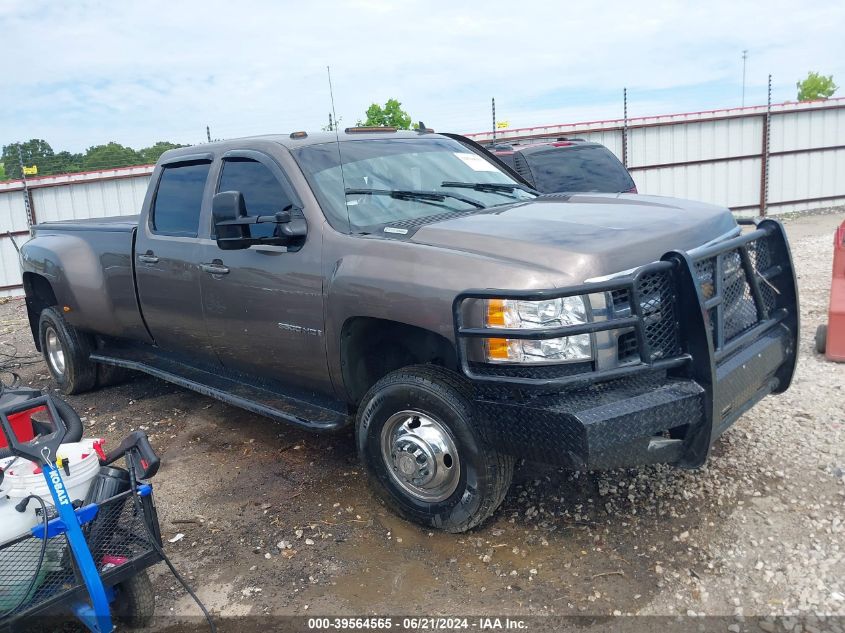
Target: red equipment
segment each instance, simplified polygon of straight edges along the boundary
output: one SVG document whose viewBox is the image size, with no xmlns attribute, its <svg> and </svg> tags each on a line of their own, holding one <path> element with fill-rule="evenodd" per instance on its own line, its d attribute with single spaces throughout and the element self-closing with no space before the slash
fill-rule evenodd
<svg viewBox="0 0 845 633">
<path fill-rule="evenodd" d="M 845 220 L 838 228 L 834 237 L 833 271 L 829 307 L 828 324 L 818 326 L 816 333 L 816 348 L 819 353 L 824 353 L 828 360 L 840 362 L 845 362 Z"/>
<path fill-rule="evenodd" d="M 34 406 L 28 410 L 20 406 L 28 401 L 40 398 L 42 394 L 40 390 L 15 385 L 7 386 L 0 381 L 0 411 L 8 410 L 23 409 L 17 413 L 7 415 L 10 424 L 10 428 L 18 442 L 27 442 L 38 436 L 48 432 L 45 426 L 42 412 L 46 410 L 44 406 Z M 80 440 L 83 432 L 82 423 L 78 415 L 68 404 L 63 401 L 56 399 L 54 403 L 65 423 L 68 427 L 67 442 L 76 442 Z M 0 459 L 11 456 L 11 451 L 8 446 L 4 435 L 0 432 Z"/>
<path fill-rule="evenodd" d="M 8 417 L 11 427 L 14 432 L 17 439 L 21 442 L 27 442 L 33 439 L 35 435 L 34 433 L 32 416 L 38 412 L 46 410 L 46 407 L 42 406 L 29 410 L 10 415 Z M 0 433 L 0 448 L 6 448 L 7 444 L 4 436 Z"/>
</svg>

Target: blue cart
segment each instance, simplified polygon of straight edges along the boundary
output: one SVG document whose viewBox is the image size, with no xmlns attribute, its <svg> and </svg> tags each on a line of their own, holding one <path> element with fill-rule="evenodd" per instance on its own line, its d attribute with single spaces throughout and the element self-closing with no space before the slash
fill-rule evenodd
<svg viewBox="0 0 845 633">
<path fill-rule="evenodd" d="M 56 454 L 68 430 L 50 396 L 43 396 L 0 410 L 0 426 L 13 455 L 37 463 L 41 468 L 52 498 L 52 506 L 37 497 L 24 499 L 17 507 L 25 511 L 28 503 L 39 505 L 39 524 L 28 533 L 0 546 L 0 589 L 5 589 L 0 607 L 0 632 L 13 631 L 42 621 L 53 626 L 59 619 L 76 616 L 91 632 L 110 633 L 113 629 L 113 617 L 132 625 L 145 625 L 152 617 L 154 609 L 153 592 L 145 569 L 162 560 L 161 538 L 151 485 L 143 481 L 157 471 L 158 462 L 144 434 L 136 431 L 118 450 L 100 461 L 105 464 L 124 457 L 130 484 L 129 489 L 94 503 L 77 508 L 69 497 L 62 479 L 63 468 Z M 51 421 L 49 429 L 27 442 L 19 442 L 7 417 L 35 407 L 45 407 Z"/>
</svg>

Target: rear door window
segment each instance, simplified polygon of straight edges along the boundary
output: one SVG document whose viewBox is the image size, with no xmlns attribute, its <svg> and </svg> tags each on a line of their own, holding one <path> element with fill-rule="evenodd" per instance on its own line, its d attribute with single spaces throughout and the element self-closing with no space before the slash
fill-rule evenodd
<svg viewBox="0 0 845 633">
<path fill-rule="evenodd" d="M 544 192 L 591 192 L 614 193 L 629 191 L 635 186 L 631 177 L 620 161 L 606 147 L 593 146 L 573 146 L 562 148 L 551 148 L 544 151 L 525 153 L 524 157 L 528 164 L 534 181 L 538 189 Z"/>
<path fill-rule="evenodd" d="M 240 191 L 244 198 L 248 216 L 272 215 L 290 206 L 292 202 L 281 183 L 268 167 L 257 161 L 243 158 L 225 159 L 217 192 L 230 191 Z M 256 238 L 273 236 L 276 225 L 271 223 L 250 225 L 251 237 Z"/>
<path fill-rule="evenodd" d="M 210 166 L 210 162 L 194 162 L 165 167 L 160 178 L 152 213 L 152 228 L 155 233 L 168 235 L 193 237 L 197 236 L 204 189 Z"/>
</svg>

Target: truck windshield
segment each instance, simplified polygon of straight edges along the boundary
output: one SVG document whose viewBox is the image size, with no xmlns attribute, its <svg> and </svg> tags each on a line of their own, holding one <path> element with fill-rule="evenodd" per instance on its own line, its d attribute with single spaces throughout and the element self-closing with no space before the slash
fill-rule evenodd
<svg viewBox="0 0 845 633">
<path fill-rule="evenodd" d="M 436 137 L 429 138 L 344 140 L 340 142 L 340 156 L 344 162 L 341 173 L 337 143 L 317 144 L 296 149 L 292 151 L 330 221 L 335 225 L 349 226 L 351 232 L 370 232 L 384 226 L 451 212 L 468 212 L 536 197 L 493 164 L 454 140 Z M 473 187 L 477 183 L 508 186 L 504 187 Z"/>
</svg>

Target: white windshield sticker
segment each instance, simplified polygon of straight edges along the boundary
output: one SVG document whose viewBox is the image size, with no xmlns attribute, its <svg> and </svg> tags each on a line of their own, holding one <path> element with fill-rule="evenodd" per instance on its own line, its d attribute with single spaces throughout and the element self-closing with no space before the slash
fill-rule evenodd
<svg viewBox="0 0 845 633">
<path fill-rule="evenodd" d="M 456 152 L 454 155 L 475 171 L 482 171 L 497 172 L 500 170 L 497 167 L 490 163 L 480 156 L 472 153 Z"/>
</svg>

